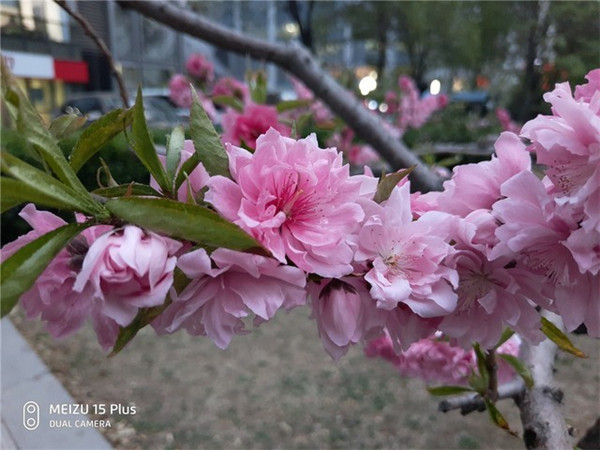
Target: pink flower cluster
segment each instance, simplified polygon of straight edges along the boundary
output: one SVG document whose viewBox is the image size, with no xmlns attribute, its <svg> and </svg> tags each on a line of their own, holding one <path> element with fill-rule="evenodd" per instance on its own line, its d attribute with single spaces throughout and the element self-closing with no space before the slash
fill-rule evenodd
<svg viewBox="0 0 600 450">
<path fill-rule="evenodd" d="M 384 335 L 368 342 L 365 348 L 365 355 L 372 358 L 381 357 L 393 364 L 399 374 L 405 377 L 419 378 L 429 383 L 435 383 L 455 385 L 468 385 L 470 375 L 478 373 L 476 356 L 474 350 L 466 350 L 461 347 L 454 346 L 444 338 L 440 332 L 412 344 L 407 350 L 398 353 L 394 351 L 393 344 L 388 335 Z M 497 349 L 497 353 L 518 356 L 520 340 L 516 334 Z M 510 381 L 515 375 L 514 371 L 510 365 L 499 357 L 498 362 L 498 382 L 503 383 Z"/>
<path fill-rule="evenodd" d="M 434 112 L 445 107 L 448 102 L 446 94 L 431 95 L 421 98 L 414 81 L 406 75 L 401 75 L 398 80 L 399 93 L 392 91 L 388 91 L 385 95 L 385 101 L 388 106 L 386 113 L 387 115 L 397 115 L 396 126 L 402 133 L 409 128 L 420 128 L 426 123 Z"/>
<path fill-rule="evenodd" d="M 119 328 L 129 325 L 141 308 L 166 307 L 152 324 L 158 333 L 171 333 L 183 328 L 193 335 L 206 335 L 222 349 L 228 346 L 234 334 L 246 334 L 249 315 L 256 326 L 273 318 L 279 308 L 291 309 L 308 301 L 326 352 L 339 359 L 353 345 L 380 336 L 375 352 L 395 360 L 403 373 L 431 377 L 436 370 L 445 381 L 460 382 L 472 368 L 472 356 L 456 347 L 468 348 L 476 341 L 485 349 L 494 348 L 507 326 L 532 343 L 541 341 L 538 306 L 561 314 L 569 331 L 585 322 L 591 335 L 600 336 L 600 173 L 600 70 L 588 74 L 589 83 L 576 89 L 574 96 L 567 85 L 560 85 L 545 97 L 552 105 L 552 116 L 540 116 L 524 126 L 521 135 L 529 141 L 527 145 L 515 134 L 503 133 L 495 144 L 496 155 L 489 161 L 456 167 L 442 192 L 410 193 L 410 184 L 405 178 L 384 201 L 375 202 L 379 181 L 370 174 L 352 175 L 338 150 L 319 147 L 315 134 L 300 140 L 290 139 L 270 107 L 247 103 L 243 114 L 228 112 L 224 121 L 230 177 L 210 176 L 200 164 L 177 195 L 179 201 L 203 201 L 261 243 L 271 256 L 262 256 L 223 249 L 187 251 L 192 246 L 133 226 L 91 226 L 58 255 L 22 300 L 29 316 L 41 315 L 51 333 L 60 338 L 78 329 L 87 318 L 92 320 L 103 348 L 111 347 Z M 64 224 L 59 218 L 28 205 L 22 213 L 35 230 L 3 248 L 3 259 L 39 236 Z M 531 170 L 531 152 L 535 152 L 538 162 L 547 166 L 546 177 L 541 181 Z M 186 286 L 173 287 L 173 271 L 177 266 L 189 280 Z M 191 142 L 186 142 L 179 166 L 195 152 Z M 401 80 L 405 90 L 412 87 L 407 80 Z M 444 340 L 431 336 L 442 331 Z M 203 200 L 197 193 L 207 187 Z M 240 147 L 243 142 L 252 152 Z"/>
<path fill-rule="evenodd" d="M 186 63 L 186 69 L 189 75 L 195 79 L 198 83 L 203 84 L 212 82 L 214 79 L 214 68 L 211 62 L 202 55 L 200 54 L 191 54 Z"/>
</svg>

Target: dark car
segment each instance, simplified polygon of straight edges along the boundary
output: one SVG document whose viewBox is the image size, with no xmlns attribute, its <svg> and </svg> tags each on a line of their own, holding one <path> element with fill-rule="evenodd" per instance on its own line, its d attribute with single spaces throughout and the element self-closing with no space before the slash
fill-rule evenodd
<svg viewBox="0 0 600 450">
<path fill-rule="evenodd" d="M 74 96 L 64 103 L 59 109 L 59 114 L 69 114 L 74 113 L 87 116 L 89 122 L 94 121 L 103 115 L 114 109 L 122 107 L 122 100 L 118 94 L 110 92 L 101 92 L 95 93 L 91 92 Z M 154 96 L 144 96 L 144 102 L 145 114 L 148 125 L 154 128 L 171 128 L 184 122 L 178 115 L 177 111 L 168 101 L 160 97 Z M 132 106 L 136 96 L 130 95 L 129 101 Z"/>
</svg>

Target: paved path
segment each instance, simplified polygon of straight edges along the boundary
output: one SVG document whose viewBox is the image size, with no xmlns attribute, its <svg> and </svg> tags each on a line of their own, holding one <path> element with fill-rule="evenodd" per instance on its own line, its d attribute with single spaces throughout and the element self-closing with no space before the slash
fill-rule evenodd
<svg viewBox="0 0 600 450">
<path fill-rule="evenodd" d="M 73 399 L 34 352 L 9 320 L 5 318 L 0 321 L 1 349 L 1 359 L 0 382 L 1 386 L 0 409 L 1 428 L 0 441 L 0 450 L 24 449 L 65 450 L 107 450 L 113 449 L 96 428 L 86 426 L 89 418 L 80 414 L 60 414 L 56 411 L 57 405 L 75 405 Z M 56 427 L 60 424 L 71 427 Z M 35 429 L 27 430 L 26 425 Z M 51 413 L 51 405 L 55 411 Z"/>
</svg>

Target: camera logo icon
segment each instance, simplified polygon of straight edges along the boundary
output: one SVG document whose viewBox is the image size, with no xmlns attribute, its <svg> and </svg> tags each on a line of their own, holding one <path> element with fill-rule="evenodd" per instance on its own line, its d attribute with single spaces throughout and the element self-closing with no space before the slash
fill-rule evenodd
<svg viewBox="0 0 600 450">
<path fill-rule="evenodd" d="M 33 401 L 29 401 L 23 405 L 23 425 L 27 430 L 32 431 L 36 429 L 39 425 L 39 405 Z"/>
</svg>

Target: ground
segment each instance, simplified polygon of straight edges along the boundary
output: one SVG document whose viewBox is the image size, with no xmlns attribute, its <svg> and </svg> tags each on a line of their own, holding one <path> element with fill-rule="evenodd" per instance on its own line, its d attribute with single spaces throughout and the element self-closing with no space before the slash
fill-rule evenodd
<svg viewBox="0 0 600 450">
<path fill-rule="evenodd" d="M 366 359 L 359 346 L 335 364 L 322 349 L 314 322 L 308 319 L 308 309 L 301 308 L 282 315 L 246 336 L 236 336 L 227 351 L 221 351 L 207 338 L 192 337 L 183 332 L 160 338 L 149 328 L 144 330 L 118 355 L 108 359 L 100 349 L 89 326 L 66 340 L 56 341 L 45 332 L 40 322 L 24 320 L 20 312 L 11 313 L 13 321 L 77 402 L 135 404 L 136 415 L 111 415 L 112 427 L 102 432 L 117 449 L 297 449 L 362 448 L 409 449 L 523 449 L 522 441 L 493 426 L 484 412 L 463 417 L 456 411 L 444 414 L 437 411 L 437 400 L 426 393 L 423 381 L 400 378 L 386 361 Z M 598 341 L 575 336 L 575 343 L 591 356 L 584 360 L 562 353 L 557 363 L 557 378 L 565 393 L 565 408 L 568 421 L 581 436 L 600 414 L 600 362 Z M 514 429 L 520 432 L 518 410 L 509 399 L 498 405 Z"/>
</svg>

